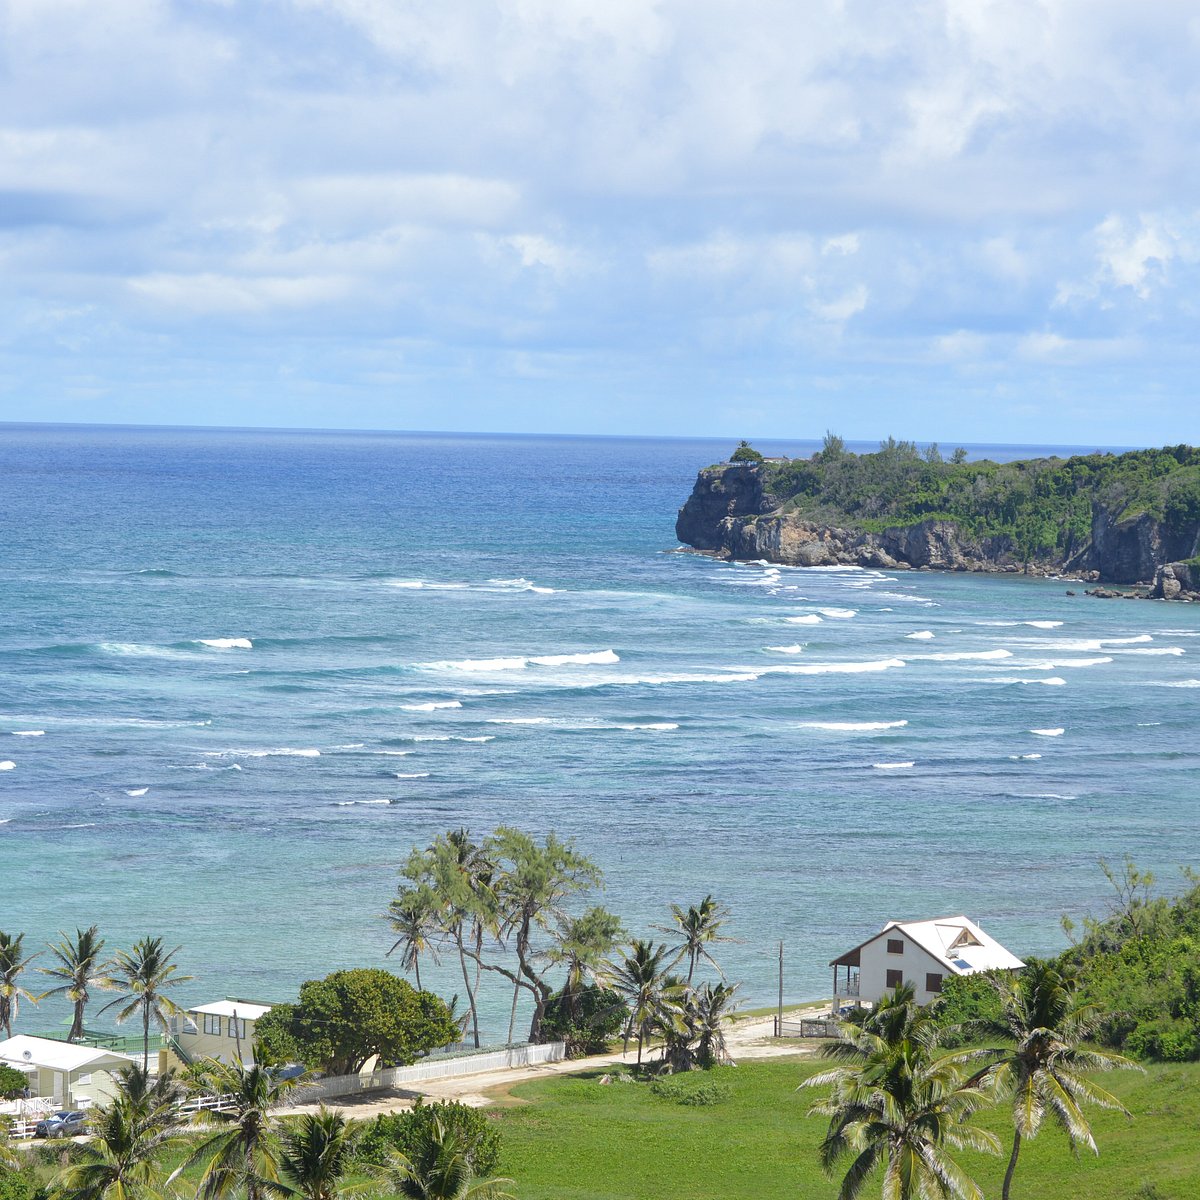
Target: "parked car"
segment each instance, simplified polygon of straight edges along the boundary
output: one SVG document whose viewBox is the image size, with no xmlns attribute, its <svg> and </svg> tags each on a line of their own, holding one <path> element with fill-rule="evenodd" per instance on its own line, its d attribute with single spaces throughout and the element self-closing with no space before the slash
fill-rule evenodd
<svg viewBox="0 0 1200 1200">
<path fill-rule="evenodd" d="M 85 1112 L 75 1110 L 73 1111 L 60 1111 L 38 1122 L 35 1127 L 35 1137 L 51 1139 L 69 1137 L 84 1132 L 87 1120 Z"/>
</svg>

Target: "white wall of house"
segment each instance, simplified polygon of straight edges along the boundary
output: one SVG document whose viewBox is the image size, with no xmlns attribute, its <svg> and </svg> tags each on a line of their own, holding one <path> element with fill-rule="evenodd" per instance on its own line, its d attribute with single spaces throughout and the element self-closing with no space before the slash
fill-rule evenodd
<svg viewBox="0 0 1200 1200">
<path fill-rule="evenodd" d="M 859 999 L 876 1003 L 900 982 L 915 984 L 917 1003 L 929 1003 L 939 994 L 941 983 L 955 973 L 948 965 L 917 945 L 900 930 L 890 928 L 860 948 L 859 980 L 860 984 Z"/>
</svg>

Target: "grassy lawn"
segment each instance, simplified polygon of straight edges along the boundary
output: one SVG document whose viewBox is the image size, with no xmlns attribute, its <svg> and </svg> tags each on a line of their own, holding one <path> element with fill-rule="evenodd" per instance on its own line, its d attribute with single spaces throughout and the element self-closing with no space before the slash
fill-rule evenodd
<svg viewBox="0 0 1200 1200">
<path fill-rule="evenodd" d="M 520 1200 L 786 1200 L 836 1196 L 837 1184 L 822 1175 L 815 1158 L 825 1122 L 804 1115 L 814 1093 L 794 1091 L 820 1064 L 807 1059 L 753 1061 L 711 1075 L 730 1087 L 729 1099 L 710 1107 L 692 1107 L 654 1095 L 645 1084 L 599 1084 L 600 1073 L 522 1084 L 510 1093 L 517 1103 L 498 1112 L 504 1147 L 500 1173 L 513 1177 Z M 1106 1076 L 1105 1082 L 1136 1116 L 1096 1112 L 1092 1124 L 1101 1153 L 1073 1159 L 1061 1133 L 1048 1129 L 1023 1149 L 1013 1194 L 1025 1200 L 1189 1200 L 1200 1195 L 1200 1064 L 1150 1067 L 1146 1076 L 1126 1071 Z M 998 1197 L 1005 1159 L 965 1154 L 960 1160 L 989 1197 Z M 1008 1129 L 1002 1109 L 981 1120 L 1005 1139 Z M 880 1194 L 876 1183 L 865 1194 Z"/>
</svg>

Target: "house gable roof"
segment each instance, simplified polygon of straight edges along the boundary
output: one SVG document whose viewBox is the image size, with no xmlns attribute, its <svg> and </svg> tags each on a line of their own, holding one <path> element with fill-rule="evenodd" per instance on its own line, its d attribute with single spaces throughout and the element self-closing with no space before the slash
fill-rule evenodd
<svg viewBox="0 0 1200 1200">
<path fill-rule="evenodd" d="M 35 1066 L 54 1071 L 74 1072 L 86 1067 L 99 1068 L 128 1066 L 138 1060 L 128 1056 L 99 1048 L 21 1034 L 0 1042 L 0 1060 L 20 1067 Z"/>
<path fill-rule="evenodd" d="M 901 932 L 953 974 L 963 975 L 992 969 L 1013 970 L 1021 968 L 1025 964 L 963 914 L 920 921 L 889 921 L 879 932 L 832 961 L 831 966 L 860 965 L 862 949 L 892 931 Z"/>
</svg>

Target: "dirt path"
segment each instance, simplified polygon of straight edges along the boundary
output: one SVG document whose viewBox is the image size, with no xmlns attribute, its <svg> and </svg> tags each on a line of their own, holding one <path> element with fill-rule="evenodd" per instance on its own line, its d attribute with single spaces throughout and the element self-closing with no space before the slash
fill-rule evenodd
<svg viewBox="0 0 1200 1200">
<path fill-rule="evenodd" d="M 418 1097 L 435 1101 L 453 1100 L 475 1107 L 484 1107 L 501 1101 L 514 1085 L 531 1080 L 631 1065 L 636 1062 L 636 1050 L 626 1053 L 613 1053 L 586 1058 L 524 1067 L 494 1069 L 490 1071 L 423 1082 L 410 1088 L 381 1090 L 337 1099 L 326 1104 L 326 1108 L 354 1119 L 369 1119 L 380 1114 L 412 1108 Z M 782 1041 L 773 1038 L 773 1017 L 747 1017 L 732 1022 L 726 1035 L 727 1046 L 734 1061 L 812 1054 L 813 1050 L 810 1043 Z M 788 1010 L 788 1017 L 814 1016 L 828 1010 L 828 1004 Z M 290 1114 L 316 1112 L 318 1105 L 301 1105 L 285 1110 Z"/>
</svg>

